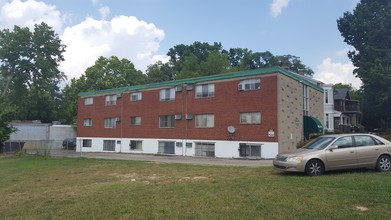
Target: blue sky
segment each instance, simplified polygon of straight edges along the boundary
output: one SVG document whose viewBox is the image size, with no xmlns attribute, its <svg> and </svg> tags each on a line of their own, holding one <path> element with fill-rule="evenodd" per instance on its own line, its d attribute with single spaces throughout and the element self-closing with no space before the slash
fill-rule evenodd
<svg viewBox="0 0 391 220">
<path fill-rule="evenodd" d="M 314 78 L 327 83 L 350 83 L 358 89 L 360 82 L 352 73 L 354 68 L 346 55 L 347 51 L 353 49 L 344 42 L 338 30 L 336 21 L 344 12 L 353 10 L 360 0 L 208 0 L 97 0 L 30 0 L 26 1 L 16 0 L 0 0 L 0 28 L 11 28 L 15 25 L 32 27 L 34 23 L 44 21 L 54 28 L 59 35 L 63 43 L 67 45 L 66 60 L 61 66 L 61 70 L 70 78 L 79 77 L 87 67 L 92 65 L 99 56 L 109 56 L 113 55 L 128 59 L 134 63 L 137 69 L 144 71 L 148 65 L 160 60 L 167 60 L 166 55 L 168 49 L 179 44 L 191 44 L 195 41 L 212 43 L 220 41 L 225 49 L 240 47 L 249 49 L 255 52 L 269 51 L 276 55 L 283 55 L 290 54 L 300 57 L 304 64 L 313 69 L 315 73 Z"/>
</svg>

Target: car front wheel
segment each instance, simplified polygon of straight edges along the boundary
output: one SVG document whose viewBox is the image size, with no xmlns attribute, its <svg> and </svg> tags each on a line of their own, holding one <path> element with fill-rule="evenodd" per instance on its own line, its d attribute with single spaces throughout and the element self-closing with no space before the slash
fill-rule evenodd
<svg viewBox="0 0 391 220">
<path fill-rule="evenodd" d="M 379 157 L 377 161 L 377 167 L 376 167 L 378 171 L 382 172 L 389 171 L 391 170 L 391 157 L 390 157 L 386 155 L 383 155 Z"/>
<path fill-rule="evenodd" d="M 324 166 L 322 162 L 314 159 L 315 160 L 311 160 L 306 164 L 305 173 L 310 176 L 318 176 L 323 174 L 324 172 Z"/>
</svg>

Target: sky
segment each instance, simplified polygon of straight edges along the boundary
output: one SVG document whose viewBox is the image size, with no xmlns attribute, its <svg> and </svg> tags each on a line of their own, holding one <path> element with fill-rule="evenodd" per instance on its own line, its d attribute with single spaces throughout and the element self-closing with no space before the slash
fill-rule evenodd
<svg viewBox="0 0 391 220">
<path fill-rule="evenodd" d="M 301 61 L 315 72 L 313 78 L 328 84 L 345 83 L 359 89 L 361 81 L 353 75 L 354 67 L 347 56 L 347 52 L 354 49 L 345 43 L 337 27 L 337 20 L 347 11 L 352 12 L 360 0 L 195 0 L 26 0 L 0 0 L 0 29 L 13 29 L 15 25 L 33 30 L 34 24 L 44 22 L 52 27 L 66 46 L 65 61 L 61 63 L 60 68 L 67 76 L 68 80 L 80 77 L 88 67 L 93 65 L 99 56 L 109 57 L 114 56 L 130 60 L 138 70 L 145 72 L 148 66 L 159 60 L 166 61 L 168 49 L 180 44 L 190 45 L 196 41 L 209 43 L 220 42 L 224 49 L 237 48 L 246 48 L 254 52 L 262 52 L 269 51 L 275 55 L 293 55 L 299 57 Z"/>
</svg>

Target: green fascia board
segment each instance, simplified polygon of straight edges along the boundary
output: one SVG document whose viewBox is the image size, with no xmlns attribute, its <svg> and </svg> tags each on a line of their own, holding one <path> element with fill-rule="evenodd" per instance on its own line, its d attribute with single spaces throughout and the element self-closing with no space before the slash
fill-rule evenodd
<svg viewBox="0 0 391 220">
<path fill-rule="evenodd" d="M 86 92 L 82 92 L 77 95 L 82 97 L 98 95 L 107 94 L 123 93 L 129 91 L 135 91 L 155 88 L 175 86 L 186 84 L 193 84 L 203 82 L 220 80 L 252 76 L 255 75 L 263 75 L 273 73 L 280 73 L 313 88 L 323 93 L 323 89 L 320 87 L 304 79 L 297 76 L 291 72 L 279 67 L 273 67 L 269 68 L 266 68 L 251 70 L 235 72 L 207 76 L 177 80 L 148 84 L 117 88 L 96 91 Z"/>
</svg>

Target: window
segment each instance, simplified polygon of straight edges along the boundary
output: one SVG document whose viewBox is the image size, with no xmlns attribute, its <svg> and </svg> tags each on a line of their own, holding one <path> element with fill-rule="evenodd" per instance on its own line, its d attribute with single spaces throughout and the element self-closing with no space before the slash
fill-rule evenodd
<svg viewBox="0 0 391 220">
<path fill-rule="evenodd" d="M 256 79 L 248 79 L 240 81 L 239 85 L 238 86 L 238 90 L 256 90 L 260 89 L 260 79 L 258 78 Z"/>
<path fill-rule="evenodd" d="M 133 116 L 135 117 L 130 117 L 130 125 L 141 125 L 141 117 L 137 116 Z"/>
<path fill-rule="evenodd" d="M 87 147 L 91 148 L 92 146 L 92 140 L 90 139 L 83 139 L 82 142 L 82 147 Z"/>
<path fill-rule="evenodd" d="M 175 154 L 175 142 L 160 142 L 159 140 L 158 153 L 163 154 Z"/>
<path fill-rule="evenodd" d="M 353 147 L 353 145 L 352 138 L 350 137 L 342 137 L 340 138 L 336 141 L 335 142 L 333 145 L 335 145 L 339 148 L 346 148 Z"/>
<path fill-rule="evenodd" d="M 162 101 L 175 100 L 175 89 L 173 88 L 167 88 L 169 89 L 164 89 L 160 90 L 160 100 Z"/>
<path fill-rule="evenodd" d="M 108 95 L 105 100 L 106 106 L 109 106 L 116 105 L 117 95 Z"/>
<path fill-rule="evenodd" d="M 116 128 L 116 126 L 117 118 L 105 118 L 105 128 Z"/>
<path fill-rule="evenodd" d="M 377 145 L 377 144 L 373 138 L 369 136 L 363 135 L 357 135 L 359 136 L 354 136 L 356 144 L 356 146 L 368 146 Z"/>
<path fill-rule="evenodd" d="M 329 114 L 327 112 L 325 115 L 326 122 L 325 125 L 326 123 L 326 128 L 329 129 L 329 120 L 330 122 L 329 118 Z"/>
<path fill-rule="evenodd" d="M 196 143 L 195 146 L 195 155 L 197 156 L 201 156 L 214 157 L 215 155 L 215 144 L 213 143 Z"/>
<path fill-rule="evenodd" d="M 87 105 L 92 105 L 93 103 L 93 97 L 89 97 L 84 99 L 84 104 Z"/>
<path fill-rule="evenodd" d="M 239 148 L 239 156 L 242 157 L 261 157 L 261 145 L 259 144 L 250 144 L 240 143 Z"/>
<path fill-rule="evenodd" d="M 115 140 L 104 140 L 103 143 L 103 151 L 115 151 Z"/>
<path fill-rule="evenodd" d="M 308 116 L 309 108 L 309 88 L 308 86 L 303 84 L 303 114 L 304 116 Z"/>
<path fill-rule="evenodd" d="M 240 123 L 243 124 L 260 124 L 261 122 L 261 116 L 260 112 L 251 112 L 247 113 L 240 113 Z"/>
<path fill-rule="evenodd" d="M 213 97 L 214 95 L 215 89 L 215 85 L 213 84 L 207 84 L 203 85 L 197 85 L 196 88 L 196 98 L 200 98 Z"/>
<path fill-rule="evenodd" d="M 86 126 L 92 126 L 92 119 L 88 118 L 89 119 L 84 119 L 84 126 L 88 127 Z"/>
<path fill-rule="evenodd" d="M 213 128 L 214 126 L 214 115 L 212 114 L 203 114 L 201 115 L 196 115 L 195 118 L 195 127 L 198 128 Z"/>
<path fill-rule="evenodd" d="M 129 144 L 130 150 L 142 150 L 142 141 L 136 140 L 130 140 L 130 143 Z"/>
<path fill-rule="evenodd" d="M 175 116 L 173 115 L 167 115 L 165 116 L 160 116 L 159 119 L 159 127 L 162 128 L 171 128 L 175 127 Z"/>
<path fill-rule="evenodd" d="M 329 103 L 329 90 L 325 89 L 327 90 L 324 90 L 325 98 L 325 103 Z"/>
<path fill-rule="evenodd" d="M 133 92 L 135 93 L 131 93 L 130 97 L 131 101 L 138 101 L 142 100 L 142 93 L 140 92 Z"/>
</svg>

